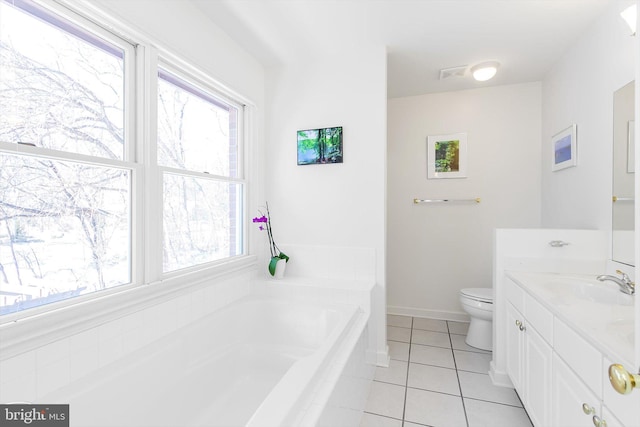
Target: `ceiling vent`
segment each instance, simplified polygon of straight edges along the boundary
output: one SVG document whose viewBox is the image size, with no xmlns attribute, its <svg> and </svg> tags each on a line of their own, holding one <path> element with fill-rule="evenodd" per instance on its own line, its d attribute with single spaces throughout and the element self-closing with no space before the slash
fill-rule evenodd
<svg viewBox="0 0 640 427">
<path fill-rule="evenodd" d="M 455 77 L 465 77 L 468 66 L 458 66 L 458 67 L 454 67 L 440 70 L 440 75 L 439 80 L 443 80 Z"/>
</svg>

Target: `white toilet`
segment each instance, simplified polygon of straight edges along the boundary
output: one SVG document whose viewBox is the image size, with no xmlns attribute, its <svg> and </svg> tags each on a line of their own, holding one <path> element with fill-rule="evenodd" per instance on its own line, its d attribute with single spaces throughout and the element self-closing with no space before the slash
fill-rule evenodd
<svg viewBox="0 0 640 427">
<path fill-rule="evenodd" d="M 492 327 L 493 309 L 493 292 L 492 288 L 465 288 L 460 291 L 460 301 L 465 312 L 469 314 L 471 320 L 465 342 L 469 345 L 479 349 L 492 351 L 492 339 L 493 331 Z"/>
</svg>

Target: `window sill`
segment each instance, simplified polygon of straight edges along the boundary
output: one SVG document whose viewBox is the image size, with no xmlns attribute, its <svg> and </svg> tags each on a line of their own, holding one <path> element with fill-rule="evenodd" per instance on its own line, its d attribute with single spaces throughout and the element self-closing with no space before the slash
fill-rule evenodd
<svg viewBox="0 0 640 427">
<path fill-rule="evenodd" d="M 235 259 L 199 271 L 175 275 L 165 280 L 155 283 L 131 287 L 105 295 L 78 302 L 67 300 L 66 304 L 44 311 L 37 312 L 27 317 L 2 319 L 0 326 L 0 360 L 4 360 L 20 354 L 109 322 L 130 314 L 172 299 L 201 287 L 206 287 L 211 280 L 222 279 L 237 273 L 248 272 L 256 265 L 257 256 L 251 255 Z"/>
</svg>

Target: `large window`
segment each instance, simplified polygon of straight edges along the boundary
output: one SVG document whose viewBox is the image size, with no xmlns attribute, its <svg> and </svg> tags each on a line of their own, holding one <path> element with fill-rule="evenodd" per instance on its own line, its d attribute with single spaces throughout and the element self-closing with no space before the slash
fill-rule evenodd
<svg viewBox="0 0 640 427">
<path fill-rule="evenodd" d="M 0 313 L 13 312 L 82 294 L 131 283 L 131 194 L 132 170 L 126 161 L 125 114 L 125 64 L 129 59 L 131 47 L 95 31 L 89 31 L 27 1 L 0 2 L 0 144 L 0 249 Z"/>
<path fill-rule="evenodd" d="M 243 184 L 239 162 L 239 121 L 241 106 L 221 99 L 210 91 L 161 68 L 158 74 L 158 163 L 161 167 L 163 183 L 163 271 L 168 272 L 242 254 L 242 202 Z"/>
<path fill-rule="evenodd" d="M 145 282 L 143 263 L 159 267 L 151 279 L 182 268 L 202 268 L 203 264 L 242 254 L 243 195 L 245 184 L 242 178 L 241 134 L 242 106 L 179 74 L 152 70 L 145 79 L 158 79 L 158 91 L 135 99 L 136 87 L 136 46 L 58 6 L 49 9 L 27 0 L 0 0 L 0 315 L 112 288 Z M 144 253 L 146 236 L 136 212 L 146 212 L 159 226 L 149 228 L 163 234 L 163 252 Z M 158 168 L 163 178 L 158 182 L 150 180 L 140 187 L 145 168 Z M 144 123 L 158 123 L 157 138 L 136 138 L 144 134 Z M 148 151 L 157 153 L 157 164 L 146 164 L 133 154 Z M 134 115 L 146 101 L 152 105 L 151 117 Z M 150 206 L 162 206 L 162 215 L 156 215 Z M 149 198 L 135 194 L 141 188 Z"/>
</svg>

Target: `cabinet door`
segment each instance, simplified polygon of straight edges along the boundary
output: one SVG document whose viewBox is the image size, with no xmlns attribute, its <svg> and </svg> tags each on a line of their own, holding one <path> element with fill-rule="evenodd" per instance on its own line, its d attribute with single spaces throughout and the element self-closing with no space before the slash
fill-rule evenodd
<svg viewBox="0 0 640 427">
<path fill-rule="evenodd" d="M 606 423 L 606 427 L 625 427 L 608 409 L 605 405 L 602 410 L 602 420 Z"/>
<path fill-rule="evenodd" d="M 552 358 L 553 354 L 552 349 L 533 328 L 525 325 L 524 354 L 524 370 L 525 374 L 524 385 L 525 406 L 534 425 L 539 426 L 547 426 L 551 424 L 551 406 L 552 402 L 550 390 L 551 390 L 551 380 Z"/>
<path fill-rule="evenodd" d="M 518 394 L 523 398 L 523 347 L 524 333 L 520 329 L 516 322 L 524 323 L 524 317 L 516 310 L 512 304 L 507 303 L 507 315 L 506 358 L 507 372 Z"/>
<path fill-rule="evenodd" d="M 594 415 L 600 415 L 600 401 L 590 390 L 558 356 L 554 354 L 553 359 L 552 398 L 552 426 L 582 426 L 589 427 L 594 425 L 592 419 Z"/>
</svg>

